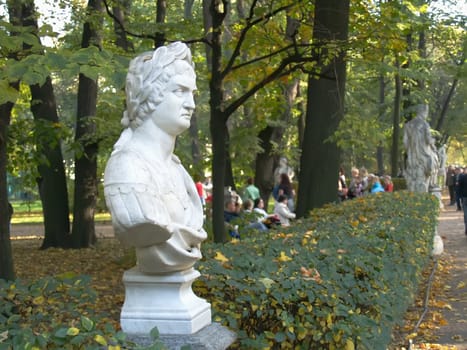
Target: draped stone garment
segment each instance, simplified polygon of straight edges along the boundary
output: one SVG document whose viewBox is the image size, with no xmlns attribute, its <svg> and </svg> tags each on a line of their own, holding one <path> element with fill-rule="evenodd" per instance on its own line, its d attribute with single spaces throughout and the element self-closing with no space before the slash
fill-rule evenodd
<svg viewBox="0 0 467 350">
<path fill-rule="evenodd" d="M 106 166 L 104 181 L 104 190 L 106 202 L 112 216 L 112 222 L 116 236 L 123 244 L 136 247 L 137 262 L 139 270 L 145 273 L 154 274 L 186 270 L 191 267 L 201 258 L 200 243 L 208 237 L 203 228 L 203 215 L 202 206 L 193 181 L 176 156 L 172 156 L 168 164 L 157 157 L 157 152 L 149 159 L 130 146 L 114 151 Z"/>
<path fill-rule="evenodd" d="M 428 123 L 420 117 L 416 117 L 406 124 L 404 128 L 404 144 L 407 151 L 407 160 L 405 170 L 405 177 L 407 181 L 408 190 L 420 192 L 428 192 L 429 186 L 435 184 L 434 180 L 438 172 L 439 165 L 437 153 Z"/>
</svg>

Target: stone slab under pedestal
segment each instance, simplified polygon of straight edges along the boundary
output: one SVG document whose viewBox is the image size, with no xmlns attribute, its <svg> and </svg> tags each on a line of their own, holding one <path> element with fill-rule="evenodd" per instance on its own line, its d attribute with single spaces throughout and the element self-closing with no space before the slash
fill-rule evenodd
<svg viewBox="0 0 467 350">
<path fill-rule="evenodd" d="M 191 350 L 224 350 L 234 343 L 237 337 L 235 333 L 218 323 L 212 323 L 196 333 L 188 335 L 160 335 L 157 340 L 162 342 L 168 350 L 180 350 L 184 345 L 189 345 Z M 151 346 L 154 342 L 149 335 L 133 335 L 128 337 L 129 340 L 140 346 Z"/>
<path fill-rule="evenodd" d="M 125 287 L 125 299 L 121 314 L 121 329 L 130 336 L 147 336 L 153 328 L 157 327 L 161 335 L 167 335 L 174 334 L 181 335 L 193 334 L 211 324 L 211 307 L 207 301 L 195 295 L 191 287 L 194 280 L 201 274 L 192 268 L 185 271 L 161 275 L 149 275 L 140 272 L 136 267 L 124 272 L 123 279 Z"/>
</svg>

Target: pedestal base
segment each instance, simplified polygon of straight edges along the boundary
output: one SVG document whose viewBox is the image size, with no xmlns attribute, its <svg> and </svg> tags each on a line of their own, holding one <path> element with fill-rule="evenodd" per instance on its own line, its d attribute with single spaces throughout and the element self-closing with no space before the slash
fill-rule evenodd
<svg viewBox="0 0 467 350">
<path fill-rule="evenodd" d="M 211 311 L 210 304 L 193 293 L 191 286 L 194 280 L 201 274 L 192 268 L 188 270 L 164 275 L 146 275 L 134 268 L 124 272 L 123 279 L 125 287 L 125 299 L 121 314 L 121 326 L 123 331 L 130 335 L 148 335 L 153 328 L 157 327 L 160 334 L 191 334 L 195 333 L 211 323 Z"/>
<path fill-rule="evenodd" d="M 163 343 L 165 347 L 170 350 L 179 350 L 184 346 L 189 346 L 191 350 L 224 350 L 234 343 L 237 337 L 235 333 L 218 323 L 212 323 L 195 334 L 187 335 L 161 335 L 157 340 Z M 154 340 L 149 335 L 143 336 L 136 336 L 134 335 L 126 337 L 131 341 L 140 346 L 148 347 L 154 344 Z"/>
<path fill-rule="evenodd" d="M 429 189 L 429 192 L 439 199 L 440 209 L 444 209 L 444 205 L 442 201 L 442 192 L 441 188 L 437 187 L 433 187 Z"/>
</svg>

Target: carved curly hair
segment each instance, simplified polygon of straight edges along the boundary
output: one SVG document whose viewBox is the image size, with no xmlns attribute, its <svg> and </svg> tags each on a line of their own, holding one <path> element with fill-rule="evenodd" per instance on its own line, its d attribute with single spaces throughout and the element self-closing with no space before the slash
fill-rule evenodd
<svg viewBox="0 0 467 350">
<path fill-rule="evenodd" d="M 126 79 L 126 110 L 121 121 L 123 127 L 134 129 L 143 123 L 144 119 L 148 116 L 163 99 L 165 85 L 173 75 L 181 73 L 180 69 L 189 69 L 176 61 L 183 61 L 189 64 L 190 69 L 194 69 L 190 50 L 186 44 L 179 42 L 175 42 L 165 46 L 160 47 L 152 52 L 146 52 L 133 59 L 130 63 Z"/>
</svg>

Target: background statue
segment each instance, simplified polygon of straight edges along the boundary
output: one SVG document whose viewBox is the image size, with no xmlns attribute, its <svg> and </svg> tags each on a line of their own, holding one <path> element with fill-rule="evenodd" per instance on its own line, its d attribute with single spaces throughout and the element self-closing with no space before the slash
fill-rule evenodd
<svg viewBox="0 0 467 350">
<path fill-rule="evenodd" d="M 437 187 L 436 183 L 439 166 L 439 162 L 434 139 L 431 134 L 429 125 L 426 120 L 428 115 L 428 105 L 417 105 L 417 114 L 415 118 L 405 124 L 404 129 L 403 141 L 407 152 L 407 159 L 404 174 L 407 183 L 407 187 L 410 191 L 427 192 L 431 188 Z"/>
<path fill-rule="evenodd" d="M 104 184 L 106 203 L 111 213 L 113 226 L 117 237 L 124 244 L 136 247 L 137 265 L 141 272 L 153 274 L 181 271 L 191 268 L 201 256 L 200 243 L 208 236 L 203 229 L 203 214 L 202 205 L 193 181 L 173 152 L 177 136 L 190 127 L 191 117 L 195 107 L 193 93 L 196 88 L 196 78 L 189 48 L 184 44 L 178 42 L 159 48 L 155 51 L 142 54 L 131 61 L 126 80 L 127 109 L 124 113 L 122 124 L 125 128 L 115 145 L 105 171 Z"/>
<path fill-rule="evenodd" d="M 291 182 L 293 181 L 294 176 L 294 172 L 292 168 L 288 165 L 288 161 L 286 157 L 280 157 L 278 166 L 274 171 L 274 178 L 275 184 L 279 184 L 281 180 L 281 174 L 287 174 Z"/>
<path fill-rule="evenodd" d="M 446 171 L 447 171 L 446 166 L 447 157 L 446 152 L 446 145 L 442 144 L 438 149 L 437 151 L 439 163 L 438 176 L 438 185 L 439 187 L 443 187 L 445 183 Z"/>
</svg>

